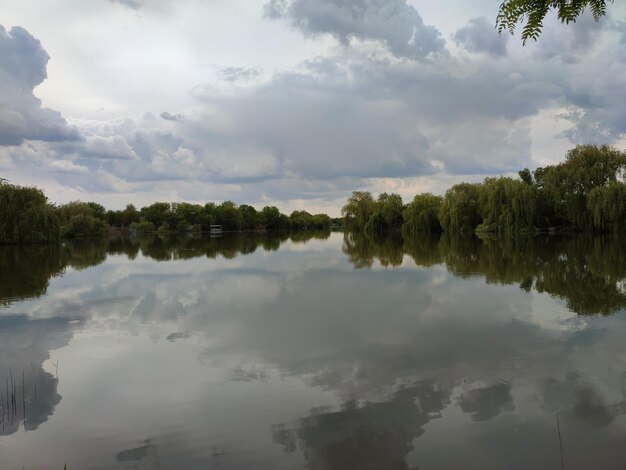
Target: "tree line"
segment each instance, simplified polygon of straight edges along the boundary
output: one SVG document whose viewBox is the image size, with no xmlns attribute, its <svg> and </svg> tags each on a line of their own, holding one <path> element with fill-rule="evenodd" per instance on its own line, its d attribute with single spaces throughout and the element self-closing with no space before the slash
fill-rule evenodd
<svg viewBox="0 0 626 470">
<path fill-rule="evenodd" d="M 0 243 L 28 243 L 53 242 L 63 238 L 74 238 L 104 235 L 113 227 L 122 231 L 131 230 L 138 233 L 208 232 L 211 225 L 221 225 L 224 231 L 269 230 L 294 230 L 327 229 L 333 224 L 340 224 L 342 219 L 332 219 L 326 214 L 311 214 L 305 210 L 294 211 L 288 216 L 274 206 L 266 206 L 259 210 L 247 204 L 238 205 L 231 201 L 226 201 L 219 204 L 212 202 L 202 204 L 157 202 L 139 209 L 130 203 L 122 210 L 107 210 L 100 203 L 75 201 L 58 206 L 50 203 L 41 189 L 14 185 L 0 178 Z"/>
<path fill-rule="evenodd" d="M 519 178 L 501 177 L 488 177 L 481 183 L 462 183 L 454 185 L 442 196 L 426 193 L 416 195 L 410 203 L 404 205 L 399 194 L 381 193 L 376 200 L 368 191 L 354 191 L 342 209 L 346 227 L 352 230 L 378 234 L 399 231 L 408 234 L 423 232 L 491 233 L 505 235 L 552 230 L 614 232 L 623 231 L 626 220 L 626 187 L 625 183 L 626 153 L 609 146 L 579 145 L 568 152 L 565 162 L 538 168 L 533 172 L 526 168 L 518 172 Z"/>
</svg>

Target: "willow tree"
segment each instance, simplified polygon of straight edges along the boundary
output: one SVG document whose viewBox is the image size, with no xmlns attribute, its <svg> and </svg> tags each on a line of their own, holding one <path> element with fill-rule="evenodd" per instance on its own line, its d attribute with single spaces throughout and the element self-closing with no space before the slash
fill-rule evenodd
<svg viewBox="0 0 626 470">
<path fill-rule="evenodd" d="M 518 24 L 525 22 L 521 35 L 524 45 L 528 39 L 536 40 L 541 33 L 544 20 L 549 11 L 554 10 L 562 23 L 568 24 L 575 21 L 588 6 L 596 22 L 606 14 L 606 3 L 613 3 L 613 0 L 504 0 L 500 6 L 496 21 L 496 25 L 498 32 L 508 31 L 513 34 Z"/>
<path fill-rule="evenodd" d="M 486 178 L 480 189 L 479 202 L 480 211 L 484 222 L 476 229 L 482 231 L 512 234 L 532 230 L 535 206 L 535 191 L 533 187 L 522 181 L 509 178 L 502 177 L 498 178 Z"/>
<path fill-rule="evenodd" d="M 350 228 L 350 229 L 363 230 L 366 224 L 375 210 L 376 206 L 375 202 L 370 192 L 358 191 L 353 191 L 351 196 L 348 199 L 346 205 L 344 205 L 341 211 L 346 227 Z"/>
<path fill-rule="evenodd" d="M 364 228 L 368 233 L 373 234 L 375 233 L 380 234 L 386 233 L 395 229 L 399 229 L 403 223 L 403 204 L 401 196 L 397 194 L 384 192 L 380 194 L 375 203 L 373 212 L 367 221 Z"/>
<path fill-rule="evenodd" d="M 41 190 L 33 187 L 25 187 L 9 184 L 5 180 L 0 180 L 0 243 L 31 243 L 55 241 L 60 238 L 60 223 L 54 209 L 47 201 L 46 197 Z"/>
<path fill-rule="evenodd" d="M 442 197 L 428 193 L 419 194 L 414 197 L 413 201 L 409 203 L 403 213 L 404 220 L 403 231 L 404 234 L 412 234 L 422 232 L 435 233 L 441 231 L 441 227 L 438 216 L 442 201 Z"/>
<path fill-rule="evenodd" d="M 439 212 L 439 221 L 443 230 L 451 232 L 472 232 L 481 222 L 481 216 L 479 210 L 479 206 L 480 184 L 461 183 L 454 186 L 447 191 L 442 201 Z"/>
<path fill-rule="evenodd" d="M 566 160 L 558 165 L 546 167 L 535 173 L 539 185 L 546 198 L 553 203 L 556 212 L 559 216 L 582 229 L 590 229 L 593 225 L 593 220 L 587 206 L 587 195 L 595 188 L 605 187 L 615 182 L 622 181 L 626 170 L 626 152 L 620 151 L 609 146 L 579 145 L 568 152 Z"/>
<path fill-rule="evenodd" d="M 107 228 L 106 215 L 103 207 L 100 212 L 99 208 L 92 203 L 87 203 L 79 201 L 73 201 L 66 204 L 59 206 L 56 211 L 59 217 L 62 229 L 62 236 L 69 238 L 73 238 L 89 236 L 101 235 L 105 234 Z M 100 214 L 102 218 L 97 217 L 96 214 Z"/>
<path fill-rule="evenodd" d="M 403 202 L 400 194 L 382 192 L 377 199 L 377 209 L 383 217 L 388 228 L 400 227 L 403 222 Z"/>
<path fill-rule="evenodd" d="M 606 231 L 610 229 L 617 232 L 623 229 L 626 218 L 626 185 L 619 182 L 612 182 L 609 185 L 595 188 L 587 195 L 587 207 L 592 218 L 594 227 L 599 230 Z"/>
</svg>

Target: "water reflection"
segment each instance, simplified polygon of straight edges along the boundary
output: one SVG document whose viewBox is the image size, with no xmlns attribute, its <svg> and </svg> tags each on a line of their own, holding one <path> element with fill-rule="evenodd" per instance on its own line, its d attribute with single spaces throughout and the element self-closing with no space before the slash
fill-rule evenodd
<svg viewBox="0 0 626 470">
<path fill-rule="evenodd" d="M 355 268 L 370 268 L 377 259 L 382 266 L 401 266 L 404 254 L 409 255 L 418 266 L 428 267 L 438 264 L 445 264 L 450 271 L 460 277 L 484 276 L 488 283 L 518 284 L 523 290 L 545 292 L 565 300 L 569 309 L 581 315 L 603 314 L 607 315 L 626 307 L 626 240 L 608 237 L 575 236 L 567 237 L 531 237 L 508 239 L 449 236 L 444 234 L 440 239 L 426 236 L 404 239 L 399 236 L 378 239 L 357 233 L 346 233 L 344 237 L 343 250 Z"/>
<path fill-rule="evenodd" d="M 0 435 L 14 434 L 22 423 L 27 431 L 35 430 L 51 416 L 61 399 L 57 391 L 57 377 L 50 372 L 43 369 L 43 363 L 49 358 L 49 351 L 67 345 L 71 337 L 72 320 L 68 318 L 30 319 L 27 315 L 0 316 L 0 391 L 1 407 L 0 417 L 2 421 L 0 428 Z"/>
<path fill-rule="evenodd" d="M 190 235 L 180 236 L 163 236 L 128 238 L 67 240 L 61 244 L 37 245 L 0 246 L 0 306 L 33 297 L 38 297 L 46 293 L 50 279 L 62 275 L 68 267 L 77 270 L 82 270 L 103 263 L 109 255 L 126 255 L 129 260 L 134 260 L 140 252 L 142 256 L 159 261 L 168 261 L 190 259 L 204 256 L 211 259 L 220 256 L 226 259 L 234 259 L 239 253 L 244 255 L 254 253 L 260 245 L 264 251 L 276 251 L 282 242 L 289 240 L 299 243 L 305 243 L 312 239 L 324 240 L 330 236 L 330 231 L 306 231 L 291 234 L 284 232 L 258 232 L 229 234 L 223 237 L 215 238 Z"/>
<path fill-rule="evenodd" d="M 184 260 L 204 256 L 211 258 L 222 257 L 233 260 L 237 255 L 254 253 L 259 246 L 268 251 L 273 251 L 290 238 L 289 234 L 247 233 L 215 238 L 193 236 L 73 240 L 61 244 L 39 245 L 0 246 L 0 307 L 8 307 L 17 302 L 46 295 L 51 279 L 62 276 L 68 268 L 81 271 L 104 263 L 109 255 L 124 255 L 131 261 L 139 255 L 158 261 Z M 14 434 L 22 424 L 26 431 L 35 430 L 50 417 L 61 400 L 57 390 L 57 376 L 43 368 L 50 351 L 67 345 L 76 331 L 82 328 L 90 313 L 83 305 L 57 301 L 56 309 L 62 314 L 43 312 L 37 316 L 0 312 L 0 436 Z M 301 233 L 291 236 L 298 244 L 309 240 L 329 238 L 330 231 Z M 188 332 L 174 332 L 166 337 L 171 342 L 189 337 Z M 116 301 L 120 296 L 109 296 Z"/>
<path fill-rule="evenodd" d="M 355 269 L 371 268 L 376 260 L 384 267 L 402 266 L 405 254 L 411 257 L 417 266 L 428 267 L 444 263 L 452 273 L 460 277 L 484 276 L 488 283 L 517 284 L 523 290 L 545 292 L 565 300 L 569 309 L 582 315 L 597 314 L 610 314 L 626 306 L 626 253 L 623 240 L 605 237 L 534 237 L 515 239 L 482 239 L 474 237 L 417 237 L 404 239 L 399 235 L 379 238 L 357 233 L 345 233 L 342 249 Z M 124 254 L 132 261 L 138 254 L 159 261 L 185 260 L 200 257 L 234 259 L 237 255 L 254 253 L 259 247 L 266 251 L 276 251 L 282 242 L 289 240 L 295 243 L 328 238 L 330 232 L 298 232 L 293 234 L 283 233 L 261 233 L 233 234 L 220 238 L 196 237 L 156 237 L 129 239 L 97 240 L 81 240 L 55 245 L 35 245 L 0 248 L 0 305 L 45 294 L 50 278 L 62 275 L 67 267 L 80 270 L 105 262 L 107 255 Z"/>
<path fill-rule="evenodd" d="M 299 449 L 303 452 L 308 468 L 319 470 L 396 469 L 410 469 L 405 459 L 413 448 L 412 441 L 424 433 L 424 426 L 432 419 L 441 418 L 441 412 L 450 402 L 451 389 L 441 389 L 432 381 L 422 381 L 411 385 L 402 387 L 387 401 L 359 403 L 352 401 L 346 402 L 338 411 L 315 410 L 308 416 L 300 420 L 292 427 L 282 424 L 273 426 L 273 441 L 281 446 L 285 452 L 290 453 Z"/>
<path fill-rule="evenodd" d="M 48 258 L 49 279 L 38 273 L 31 293 L 10 284 L 13 278 L 3 270 L 0 288 L 6 305 L 0 310 L 0 386 L 10 368 L 26 378 L 26 423 L 20 417 L 4 430 L 0 445 L 8 467 L 74 468 L 112 468 L 205 468 L 218 463 L 226 468 L 404 469 L 415 468 L 560 468 L 555 416 L 560 415 L 567 468 L 617 468 L 626 458 L 623 440 L 626 436 L 626 323 L 623 315 L 587 317 L 567 310 L 578 305 L 577 313 L 608 313 L 624 307 L 619 281 L 624 277 L 621 250 L 616 240 L 569 238 L 508 241 L 467 239 L 371 239 L 328 233 L 310 237 L 261 234 L 226 236 L 217 240 L 190 237 L 116 240 L 59 246 Z M 36 254 L 1 254 L 12 261 L 16 279 L 28 279 L 25 267 L 40 261 L 44 247 L 24 247 Z M 33 463 L 32 441 L 15 432 L 22 422 L 27 434 L 47 460 Z M 560 284 L 569 280 L 580 291 L 589 281 L 601 293 L 572 292 Z M 50 350 L 55 361 L 62 355 L 61 380 L 50 369 Z M 62 455 L 54 460 L 56 445 Z"/>
<path fill-rule="evenodd" d="M 512 385 L 508 383 L 500 383 L 485 387 L 475 388 L 462 394 L 459 399 L 459 404 L 462 411 L 466 413 L 470 413 L 472 421 L 487 421 L 497 416 L 504 411 L 514 411 L 515 408 L 511 394 Z"/>
</svg>

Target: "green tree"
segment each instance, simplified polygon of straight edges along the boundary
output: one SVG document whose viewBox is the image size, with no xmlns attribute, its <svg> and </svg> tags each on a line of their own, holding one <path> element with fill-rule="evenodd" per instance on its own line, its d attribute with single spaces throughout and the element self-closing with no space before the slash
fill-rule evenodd
<svg viewBox="0 0 626 470">
<path fill-rule="evenodd" d="M 59 218 L 54 207 L 47 203 L 47 199 L 41 190 L 33 187 L 24 187 L 9 184 L 5 181 L 0 179 L 0 243 L 26 243 L 55 241 L 59 239 L 61 231 L 61 226 Z"/>
<path fill-rule="evenodd" d="M 544 19 L 550 10 L 555 10 L 560 21 L 567 24 L 574 22 L 588 6 L 596 22 L 605 15 L 607 3 L 613 3 L 613 0 L 504 0 L 500 6 L 496 21 L 496 26 L 499 33 L 506 30 L 513 34 L 518 23 L 526 23 L 522 29 L 522 40 L 524 45 L 528 39 L 536 40 L 541 33 Z"/>
<path fill-rule="evenodd" d="M 133 204 L 128 204 L 122 212 L 121 217 L 121 222 L 122 226 L 127 227 L 134 222 L 139 222 L 141 216 L 139 212 Z"/>
<path fill-rule="evenodd" d="M 534 184 L 533 176 L 531 172 L 528 168 L 524 168 L 524 169 L 519 171 L 518 174 L 521 180 L 521 181 L 530 186 L 533 186 Z"/>
<path fill-rule="evenodd" d="M 473 232 L 476 227 L 481 223 L 481 217 L 479 209 L 480 184 L 460 183 L 449 189 L 446 193 L 441 204 L 439 214 L 439 221 L 443 230 L 451 232 Z"/>
<path fill-rule="evenodd" d="M 316 214 L 312 216 L 310 224 L 311 227 L 317 229 L 326 229 L 330 228 L 332 221 L 330 217 L 326 214 L 320 213 L 321 214 Z"/>
<path fill-rule="evenodd" d="M 281 214 L 278 208 L 274 206 L 264 206 L 260 213 L 260 220 L 263 225 L 268 229 L 280 229 L 282 224 L 281 218 Z"/>
<path fill-rule="evenodd" d="M 245 230 L 251 230 L 256 228 L 260 221 L 259 214 L 255 208 L 249 205 L 243 204 L 239 206 L 239 207 L 243 220 L 243 224 L 242 228 Z"/>
<path fill-rule="evenodd" d="M 106 212 L 107 212 L 104 206 L 98 203 L 94 202 L 88 202 L 87 205 L 92 209 L 92 213 L 95 218 L 105 221 L 107 220 L 106 216 Z"/>
<path fill-rule="evenodd" d="M 153 224 L 155 227 L 159 227 L 170 219 L 171 211 L 170 204 L 163 202 L 157 202 L 145 207 L 140 210 L 140 217 L 142 217 Z"/>
<path fill-rule="evenodd" d="M 569 151 L 565 161 L 554 166 L 547 167 L 537 171 L 535 178 L 543 191 L 544 195 L 553 205 L 554 211 L 561 219 L 582 229 L 590 229 L 593 225 L 592 214 L 588 211 L 587 200 L 588 193 L 595 188 L 608 186 L 612 183 L 622 180 L 626 166 L 626 153 L 608 146 L 580 145 Z"/>
<path fill-rule="evenodd" d="M 58 207 L 57 212 L 59 216 L 62 228 L 62 235 L 68 238 L 72 238 L 105 235 L 107 227 L 106 213 L 103 207 L 98 204 L 92 203 L 86 203 L 78 201 L 73 201 Z M 101 218 L 95 216 L 96 213 L 100 214 Z"/>
<path fill-rule="evenodd" d="M 344 205 L 341 211 L 346 227 L 356 230 L 363 230 L 366 224 L 375 210 L 375 202 L 370 192 L 360 191 L 353 191 L 351 196 L 348 199 L 346 205 Z"/>
<path fill-rule="evenodd" d="M 108 210 L 105 215 L 105 219 L 110 226 L 114 226 L 117 227 L 121 226 L 121 211 L 117 210 Z"/>
<path fill-rule="evenodd" d="M 479 207 L 483 220 L 482 224 L 477 227 L 477 231 L 504 233 L 510 235 L 525 231 L 529 231 L 533 229 L 535 198 L 535 192 L 533 187 L 521 181 L 510 178 L 499 177 L 501 178 L 486 178 L 480 188 L 479 201 Z"/>
<path fill-rule="evenodd" d="M 203 231 L 209 231 L 211 225 L 216 223 L 217 213 L 217 207 L 214 202 L 209 202 L 204 205 L 202 210 L 201 219 L 201 223 Z"/>
<path fill-rule="evenodd" d="M 302 210 L 303 211 L 294 211 L 290 214 L 290 218 L 291 222 L 293 228 L 301 230 L 305 230 L 309 228 L 311 224 L 312 219 L 312 215 L 306 211 Z"/>
<path fill-rule="evenodd" d="M 624 229 L 624 223 L 626 220 L 626 184 L 619 182 L 612 182 L 606 186 L 597 187 L 590 191 L 587 197 L 587 206 L 593 221 L 594 227 L 599 230 L 606 231 L 613 229 L 614 233 Z"/>
<path fill-rule="evenodd" d="M 403 234 L 411 234 L 419 232 L 424 232 L 435 233 L 440 231 L 441 227 L 438 216 L 442 201 L 441 196 L 436 196 L 430 193 L 419 194 L 414 197 L 413 201 L 408 204 L 403 213 L 404 224 L 403 227 Z"/>
<path fill-rule="evenodd" d="M 243 223 L 243 217 L 236 204 L 231 201 L 226 201 L 215 208 L 215 220 L 217 224 L 222 225 L 224 230 L 235 231 L 241 230 Z"/>
<path fill-rule="evenodd" d="M 182 202 L 183 203 L 175 203 L 171 204 L 172 217 L 171 220 L 172 225 L 176 227 L 177 231 L 188 231 L 190 227 L 196 227 L 201 226 L 203 219 L 202 217 L 203 207 L 199 205 Z"/>
<path fill-rule="evenodd" d="M 130 228 L 141 234 L 151 233 L 155 231 L 155 227 L 153 223 L 148 221 L 142 217 L 139 222 L 134 222 L 130 224 Z"/>
<path fill-rule="evenodd" d="M 106 232 L 107 226 L 106 222 L 102 220 L 85 213 L 79 213 L 71 217 L 68 224 L 64 226 L 63 233 L 64 237 L 71 238 L 88 237 L 93 236 L 104 235 Z"/>
<path fill-rule="evenodd" d="M 400 195 L 393 193 L 389 194 L 384 192 L 379 195 L 377 202 L 377 209 L 382 216 L 388 229 L 396 228 L 401 226 L 403 222 L 403 202 Z"/>
</svg>

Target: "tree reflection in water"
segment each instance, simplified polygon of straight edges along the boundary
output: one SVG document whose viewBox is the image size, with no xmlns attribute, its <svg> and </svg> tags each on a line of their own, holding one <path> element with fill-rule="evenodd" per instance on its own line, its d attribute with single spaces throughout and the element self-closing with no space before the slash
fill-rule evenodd
<svg viewBox="0 0 626 470">
<path fill-rule="evenodd" d="M 517 238 L 484 238 L 443 235 L 439 237 L 423 236 L 404 238 L 398 235 L 376 239 L 361 233 L 344 233 L 343 251 L 356 269 L 371 268 L 377 259 L 382 266 L 398 266 L 402 264 L 404 254 L 410 256 L 418 267 L 428 267 L 438 264 L 444 264 L 450 272 L 459 277 L 483 276 L 488 283 L 517 284 L 526 291 L 534 290 L 564 299 L 569 309 L 581 315 L 608 315 L 626 307 L 626 253 L 624 241 L 620 238 L 583 236 L 557 237 L 542 236 Z"/>
<path fill-rule="evenodd" d="M 44 369 L 43 365 L 49 358 L 50 351 L 67 345 L 72 337 L 75 330 L 83 327 L 86 312 L 64 312 L 60 314 L 38 318 L 23 314 L 3 314 L 1 308 L 10 306 L 16 302 L 45 295 L 51 279 L 63 275 L 67 269 L 84 270 L 105 262 L 108 255 L 126 255 L 131 261 L 140 254 L 158 261 L 167 261 L 200 257 L 215 258 L 219 255 L 230 260 L 240 254 L 254 253 L 259 247 L 267 251 L 277 250 L 281 243 L 290 239 L 290 233 L 239 233 L 219 238 L 200 237 L 196 236 L 100 239 L 81 239 L 52 244 L 14 245 L 0 246 L 0 383 L 1 387 L 0 422 L 0 436 L 14 434 L 22 423 L 26 431 L 35 430 L 52 415 L 61 398 L 57 390 L 57 377 Z M 314 238 L 321 239 L 328 238 L 330 231 L 318 232 L 308 232 L 294 236 L 295 242 L 302 243 Z"/>
<path fill-rule="evenodd" d="M 108 255 L 125 255 L 131 260 L 135 259 L 140 252 L 142 256 L 159 261 L 169 261 L 181 259 L 190 259 L 204 256 L 211 259 L 221 256 L 230 260 L 241 254 L 245 255 L 253 253 L 260 247 L 266 251 L 276 251 L 284 241 L 291 240 L 295 243 L 305 243 L 312 239 L 327 239 L 330 235 L 330 231 L 293 232 L 259 232 L 235 233 L 216 238 L 189 235 L 179 236 L 100 239 L 96 238 L 88 239 L 69 240 L 59 244 L 27 245 L 12 245 L 0 246 L 0 306 L 10 304 L 16 301 L 39 297 L 46 293 L 50 279 L 62 275 L 67 268 L 81 270 L 104 263 Z"/>
</svg>

